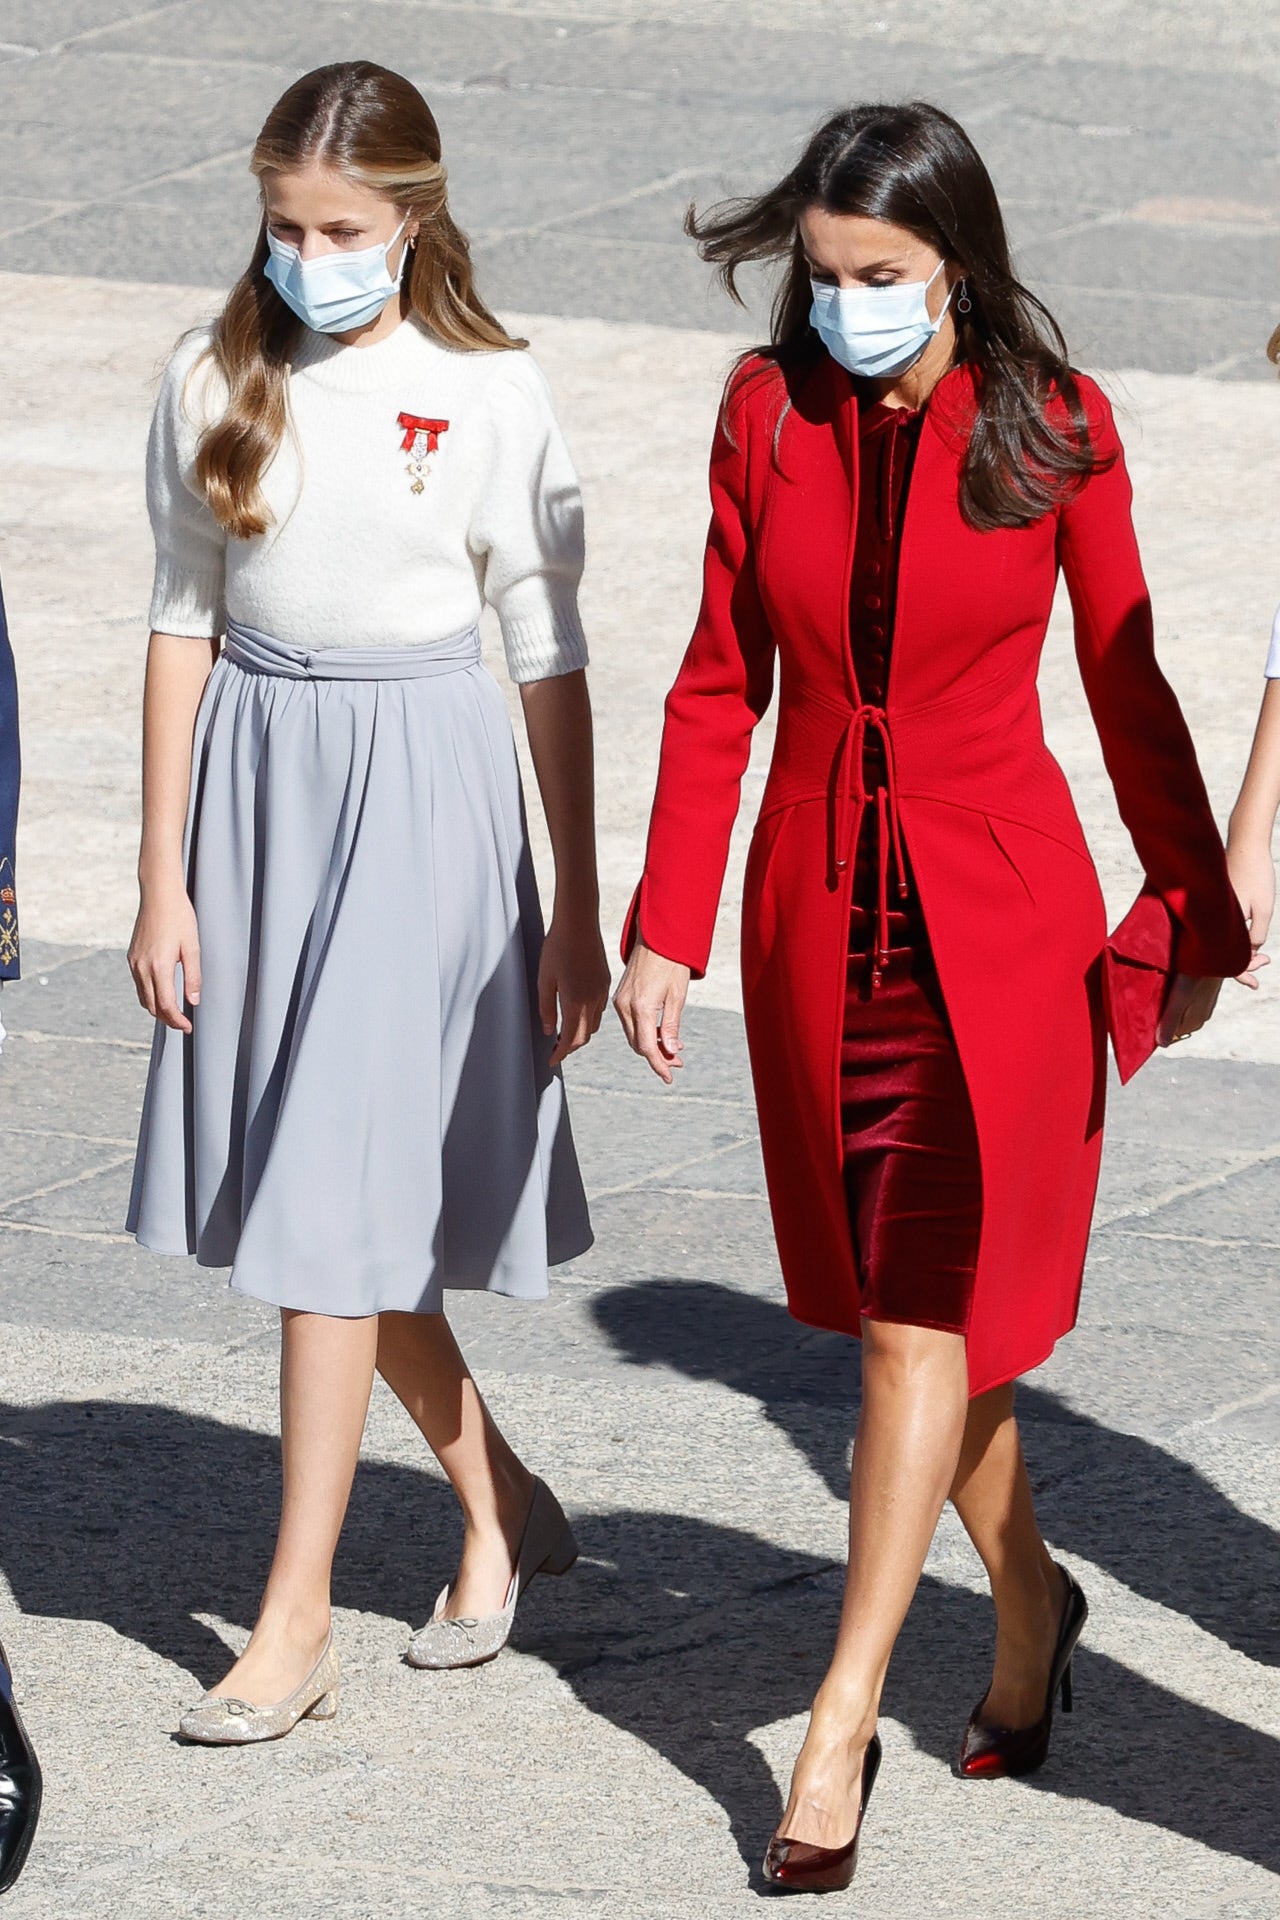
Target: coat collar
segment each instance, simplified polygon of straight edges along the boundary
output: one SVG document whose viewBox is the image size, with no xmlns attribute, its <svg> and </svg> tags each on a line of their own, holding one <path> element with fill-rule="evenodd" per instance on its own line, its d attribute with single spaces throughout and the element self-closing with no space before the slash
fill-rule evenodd
<svg viewBox="0 0 1280 1920">
<path fill-rule="evenodd" d="M 810 425 L 833 429 L 846 457 L 856 446 L 857 385 L 853 377 L 826 351 L 781 367 L 791 408 Z M 963 362 L 949 370 L 933 389 L 925 408 L 926 423 L 952 447 L 958 439 L 966 441 L 976 414 L 979 381 L 975 367 Z"/>
<path fill-rule="evenodd" d="M 853 378 L 826 351 L 785 360 L 778 366 L 786 401 L 781 409 L 776 398 L 768 410 L 768 431 L 776 452 L 775 468 L 779 475 L 805 486 L 834 487 L 844 493 L 844 512 L 851 508 L 858 482 L 857 386 Z M 956 470 L 963 459 L 976 412 L 977 386 L 975 371 L 968 363 L 951 369 L 935 386 L 925 409 L 926 428 L 918 456 L 918 468 Z"/>
</svg>

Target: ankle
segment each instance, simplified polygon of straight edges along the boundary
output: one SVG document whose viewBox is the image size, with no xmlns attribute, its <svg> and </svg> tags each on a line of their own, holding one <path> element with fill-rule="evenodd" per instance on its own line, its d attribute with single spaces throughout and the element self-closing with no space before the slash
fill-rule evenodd
<svg viewBox="0 0 1280 1920">
<path fill-rule="evenodd" d="M 332 1626 L 329 1602 L 299 1602 L 293 1599 L 277 1599 L 268 1595 L 264 1600 L 252 1637 L 261 1644 L 290 1648 L 306 1649 L 323 1644 Z"/>
<path fill-rule="evenodd" d="M 1046 1560 L 1046 1564 L 1024 1574 L 1017 1580 L 1005 1579 L 992 1589 L 996 1607 L 998 1636 L 1010 1642 L 1038 1645 L 1055 1633 L 1062 1614 L 1068 1589 L 1065 1578 L 1053 1562 Z"/>
<path fill-rule="evenodd" d="M 876 1729 L 878 1717 L 878 1694 L 869 1690 L 865 1682 L 828 1674 L 814 1699 L 809 1729 L 824 1740 L 844 1740 L 851 1752 L 865 1748 Z"/>
<path fill-rule="evenodd" d="M 1015 1615 L 1029 1616 L 1058 1609 L 1065 1589 L 1064 1578 L 1055 1563 L 1044 1549 L 1039 1554 L 1004 1563 L 994 1570 L 988 1569 L 993 1598 L 997 1606 Z"/>
<path fill-rule="evenodd" d="M 482 1501 L 463 1502 L 464 1525 L 468 1538 L 478 1542 L 495 1540 L 499 1535 L 513 1549 L 517 1545 L 527 1517 L 534 1490 L 534 1475 L 513 1455 L 510 1461 L 495 1467 L 490 1485 Z"/>
</svg>

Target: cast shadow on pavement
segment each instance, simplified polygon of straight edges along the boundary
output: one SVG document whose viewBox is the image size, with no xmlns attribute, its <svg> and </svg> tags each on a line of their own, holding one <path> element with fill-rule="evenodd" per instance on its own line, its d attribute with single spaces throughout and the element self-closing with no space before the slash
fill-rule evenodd
<svg viewBox="0 0 1280 1920">
<path fill-rule="evenodd" d="M 520 1610 L 513 1644 L 557 1669 L 587 1708 L 648 1745 L 724 1807 L 735 1842 L 753 1874 L 781 1807 L 773 1773 L 752 1739 L 758 1730 L 805 1712 L 819 1679 L 838 1616 L 842 1569 L 835 1561 L 779 1547 L 751 1532 L 686 1515 L 624 1507 L 574 1513 L 584 1558 L 574 1578 L 535 1582 Z M 196 1615 L 205 1612 L 248 1629 L 255 1615 L 279 1511 L 279 1453 L 275 1437 L 160 1405 L 64 1401 L 23 1408 L 0 1404 L 4 1505 L 0 1564 L 24 1613 L 98 1620 L 192 1674 L 195 1690 L 216 1683 L 229 1664 L 226 1646 Z M 1043 1789 L 1087 1799 L 1276 1871 L 1280 1850 L 1272 1816 L 1280 1767 L 1280 1743 L 1149 1682 L 1086 1646 L 1078 1658 L 1078 1714 L 1059 1725 Z M 781 1308 L 727 1290 L 682 1283 L 678 1313 L 668 1284 L 617 1289 L 599 1301 L 600 1320 L 634 1360 L 700 1355 L 695 1371 L 751 1391 L 743 1366 L 764 1392 L 766 1408 L 831 1485 L 840 1486 L 853 1397 L 850 1353 L 794 1330 Z M 371 1461 L 361 1466 L 335 1573 L 335 1604 L 417 1625 L 455 1561 L 459 1532 L 454 1498 L 438 1478 L 406 1466 Z M 930 1579 L 923 1584 L 891 1676 L 886 1710 L 925 1752 L 949 1761 L 989 1660 L 990 1608 L 972 1595 Z M 1229 1560 L 1238 1584 L 1263 1583 L 1272 1536 L 1238 1515 Z M 908 1816 L 888 1770 L 877 1801 L 882 1819 Z M 476 1679 L 501 1701 L 505 1670 L 501 1660 Z M 108 1665 L 99 1710 L 109 1716 L 117 1675 Z M 1141 1561 L 1141 1543 L 1123 1535 L 1124 1566 Z M 1147 1494 L 1167 1457 L 1149 1448 Z M 178 1682 L 170 1706 L 174 1720 L 193 1690 Z M 955 1783 L 957 1823 L 974 1790 Z M 786 1486 L 769 1486 L 761 1498 L 786 1501 Z M 86 1675 L 84 1717 L 97 1711 Z"/>
<path fill-rule="evenodd" d="M 1183 1461 L 1133 1435 L 1106 1429 L 1040 1389 L 1023 1388 L 1018 1402 L 1046 1533 L 1056 1545 L 1104 1567 L 1129 1588 L 1187 1616 L 1255 1661 L 1278 1661 L 1274 1607 L 1280 1539 Z M 664 1701 L 639 1683 L 638 1666 L 661 1667 L 662 1622 L 650 1616 L 650 1649 L 612 1650 L 590 1667 L 561 1669 L 588 1705 L 648 1740 L 724 1804 L 745 1859 L 754 1863 L 780 1810 L 772 1775 L 743 1758 L 751 1730 L 807 1709 L 835 1634 L 843 1569 L 801 1568 L 765 1544 L 740 1536 L 737 1576 L 703 1603 L 721 1602 L 694 1659 L 670 1668 Z M 1280 1869 L 1280 1836 L 1268 1811 L 1280 1790 L 1280 1742 L 1155 1684 L 1089 1647 L 1087 1634 L 1076 1662 L 1077 1713 L 1056 1721 L 1054 1751 L 1036 1786 L 1064 1797 L 1084 1799 L 1276 1871 Z M 847 1497 L 847 1448 L 857 1410 L 855 1342 L 799 1328 L 777 1303 L 709 1282 L 656 1280 L 609 1290 L 593 1302 L 594 1315 L 624 1360 L 723 1382 L 757 1400 L 838 1498 Z M 926 1576 L 920 1587 L 892 1668 L 884 1707 L 927 1753 L 952 1762 L 967 1713 L 987 1681 L 993 1628 L 990 1602 Z M 664 1515 L 666 1537 L 708 1531 Z M 740 1743 L 736 1768 L 722 1748 L 732 1726 Z M 987 1790 L 956 1783 L 958 1818 L 967 1792 Z"/>
<path fill-rule="evenodd" d="M 1104 1426 L 1043 1389 L 1023 1384 L 1018 1390 L 1017 1408 L 1042 1525 L 1049 1541 L 1104 1568 L 1134 1592 L 1175 1611 L 1254 1661 L 1280 1666 L 1280 1625 L 1274 1601 L 1280 1582 L 1280 1535 L 1238 1507 L 1191 1464 L 1140 1437 Z M 592 1313 L 622 1359 L 640 1367 L 662 1366 L 698 1380 L 717 1380 L 760 1402 L 766 1414 L 806 1456 L 814 1471 L 838 1499 L 848 1499 L 847 1452 L 859 1404 L 856 1341 L 802 1327 L 778 1303 L 710 1281 L 654 1280 L 611 1289 L 595 1298 Z M 818 1407 L 830 1410 L 830 1419 L 814 1421 Z"/>
</svg>

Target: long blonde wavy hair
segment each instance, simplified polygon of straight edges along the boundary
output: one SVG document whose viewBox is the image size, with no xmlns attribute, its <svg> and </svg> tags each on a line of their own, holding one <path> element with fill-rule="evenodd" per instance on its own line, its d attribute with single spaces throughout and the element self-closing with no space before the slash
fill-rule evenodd
<svg viewBox="0 0 1280 1920">
<path fill-rule="evenodd" d="M 527 342 L 509 335 L 476 293 L 468 240 L 449 214 L 438 126 L 424 98 L 406 78 L 373 63 L 358 61 L 323 66 L 296 80 L 271 110 L 254 147 L 249 167 L 261 184 L 266 175 L 321 164 L 382 195 L 420 226 L 403 287 L 410 309 L 446 344 L 469 352 L 525 348 Z M 228 397 L 222 415 L 205 429 L 197 450 L 196 475 L 217 521 L 237 538 L 263 534 L 273 519 L 260 486 L 287 426 L 287 375 L 303 326 L 265 276 L 268 250 L 264 188 L 263 215 L 253 256 L 215 323 L 208 354 L 224 378 Z"/>
</svg>

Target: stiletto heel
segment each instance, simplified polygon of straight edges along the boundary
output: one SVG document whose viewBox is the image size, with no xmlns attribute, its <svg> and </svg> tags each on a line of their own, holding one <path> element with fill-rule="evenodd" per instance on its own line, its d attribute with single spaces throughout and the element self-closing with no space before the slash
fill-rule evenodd
<svg viewBox="0 0 1280 1920">
<path fill-rule="evenodd" d="M 1083 1590 L 1066 1569 L 1059 1567 L 1067 1582 L 1068 1589 L 1051 1666 L 1044 1713 L 1031 1727 L 1015 1729 L 987 1726 L 980 1720 L 986 1696 L 978 1704 L 968 1722 L 957 1769 L 963 1778 L 1019 1777 L 1037 1770 L 1048 1757 L 1054 1706 L 1060 1692 L 1064 1714 L 1073 1711 L 1072 1657 L 1089 1613 Z"/>
<path fill-rule="evenodd" d="M 338 1709 L 338 1692 L 330 1690 L 309 1711 L 309 1717 L 319 1720 L 330 1720 L 336 1717 Z"/>
<path fill-rule="evenodd" d="M 444 1617 L 452 1588 L 447 1584 L 439 1595 L 430 1621 L 412 1636 L 405 1657 L 410 1665 L 431 1670 L 443 1670 L 480 1665 L 496 1657 L 508 1642 L 518 1599 L 531 1579 L 540 1572 L 558 1576 L 568 1572 L 578 1558 L 579 1549 L 567 1519 L 552 1493 L 541 1479 L 536 1480 L 504 1607 L 500 1613 L 479 1617 Z"/>
<path fill-rule="evenodd" d="M 856 1869 L 860 1836 L 867 1807 L 881 1763 L 882 1747 L 878 1734 L 873 1734 L 864 1753 L 858 1816 L 853 1837 L 844 1847 L 827 1848 L 773 1834 L 762 1867 L 766 1882 L 777 1891 L 814 1893 L 845 1890 L 851 1884 Z"/>
</svg>

